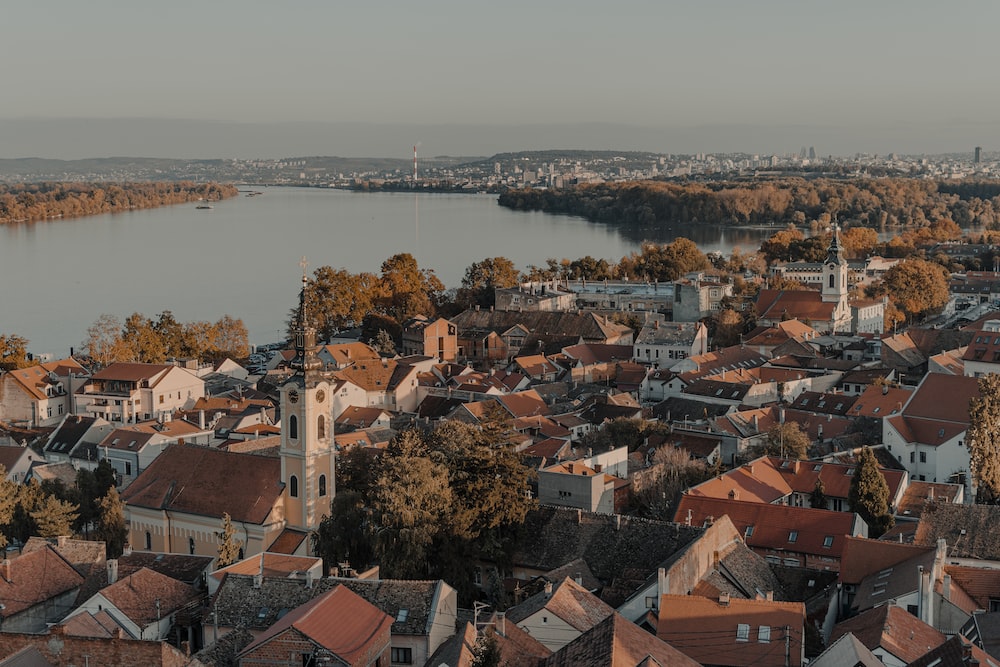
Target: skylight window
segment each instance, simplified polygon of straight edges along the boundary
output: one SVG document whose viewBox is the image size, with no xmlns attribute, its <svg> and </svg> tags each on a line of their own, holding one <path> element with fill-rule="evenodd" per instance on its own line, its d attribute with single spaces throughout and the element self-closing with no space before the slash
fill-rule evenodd
<svg viewBox="0 0 1000 667">
<path fill-rule="evenodd" d="M 795 543 L 797 540 L 798 535 L 798 531 L 796 530 L 791 530 L 788 537 L 788 542 L 791 543 Z"/>
<path fill-rule="evenodd" d="M 408 609 L 400 609 L 397 614 L 395 622 L 402 623 L 406 621 L 408 617 Z"/>
</svg>

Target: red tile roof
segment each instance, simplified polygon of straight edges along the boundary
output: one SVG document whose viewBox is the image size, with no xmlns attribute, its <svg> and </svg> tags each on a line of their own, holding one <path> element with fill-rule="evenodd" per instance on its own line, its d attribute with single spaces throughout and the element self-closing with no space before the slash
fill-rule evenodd
<svg viewBox="0 0 1000 667">
<path fill-rule="evenodd" d="M 239 656 L 247 656 L 285 631 L 292 628 L 331 652 L 348 665 L 363 664 L 362 660 L 378 655 L 388 647 L 392 617 L 377 608 L 343 585 L 338 586 L 289 612 L 243 650 Z"/>
<path fill-rule="evenodd" d="M 714 599 L 680 595 L 661 595 L 656 636 L 702 664 L 742 666 L 747 665 L 801 665 L 805 615 L 805 604 L 797 602 L 779 602 L 760 600 L 730 599 L 724 602 Z M 784 627 L 790 628 L 789 645 L 789 663 L 785 662 L 786 647 Z M 746 639 L 738 635 L 740 625 L 746 626 Z M 760 631 L 767 627 L 766 635 Z"/>
<path fill-rule="evenodd" d="M 192 586 L 147 568 L 141 568 L 135 572 L 102 589 L 100 593 L 131 620 L 141 627 L 156 622 L 161 615 L 165 616 L 201 596 Z"/>
<path fill-rule="evenodd" d="M 744 535 L 746 544 L 752 548 L 784 551 L 837 559 L 841 557 L 846 537 L 852 533 L 856 514 L 809 508 L 700 497 L 683 494 L 673 520 L 679 523 L 687 523 L 690 511 L 690 525 L 699 526 L 726 514 L 740 533 Z"/>
<path fill-rule="evenodd" d="M 227 511 L 234 521 L 245 521 L 256 524 L 264 524 L 282 493 L 280 459 L 184 445 L 170 445 L 156 458 L 122 494 L 123 501 L 130 505 L 220 518 Z"/>
<path fill-rule="evenodd" d="M 837 624 L 834 628 L 830 639 L 831 643 L 849 631 L 870 650 L 880 647 L 905 663 L 913 662 L 932 649 L 945 642 L 945 635 L 896 605 L 886 604 Z"/>
<path fill-rule="evenodd" d="M 895 542 L 876 540 L 860 537 L 849 536 L 845 538 L 844 547 L 841 557 L 840 580 L 847 584 L 858 584 L 867 576 L 902 563 L 914 557 L 933 551 L 934 547 L 924 547 Z"/>
<path fill-rule="evenodd" d="M 55 597 L 79 588 L 84 583 L 84 577 L 78 572 L 50 546 L 46 544 L 44 548 L 24 554 L 10 561 L 8 566 L 0 567 L 0 599 L 3 603 L 3 608 L 0 612 L 0 618 L 7 618 L 47 601 Z"/>
</svg>

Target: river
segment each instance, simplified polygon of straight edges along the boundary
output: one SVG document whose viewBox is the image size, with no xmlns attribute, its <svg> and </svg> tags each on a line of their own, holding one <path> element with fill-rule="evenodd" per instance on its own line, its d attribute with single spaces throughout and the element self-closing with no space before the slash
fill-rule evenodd
<svg viewBox="0 0 1000 667">
<path fill-rule="evenodd" d="M 263 195 L 248 197 L 244 185 L 238 197 L 215 204 L 211 210 L 198 210 L 192 203 L 147 210 L 27 224 L 0 225 L 0 334 L 17 334 L 28 339 L 31 353 L 65 356 L 85 339 L 87 328 L 104 312 L 123 319 L 135 311 L 151 317 L 169 309 L 179 321 L 216 320 L 224 314 L 243 319 L 253 345 L 282 339 L 289 310 L 296 304 L 303 255 L 310 271 L 322 265 L 379 274 L 382 262 L 397 253 L 410 252 L 424 269 L 432 269 L 447 287 L 458 287 L 468 265 L 488 257 L 506 256 L 521 270 L 531 265 L 544 266 L 547 258 L 577 259 L 588 255 L 616 262 L 639 248 L 643 239 L 663 243 L 683 235 L 697 242 L 704 252 L 755 249 L 771 231 L 707 226 L 652 230 L 621 229 L 568 216 L 514 211 L 496 205 L 496 195 L 361 193 L 330 189 L 251 187 Z"/>
</svg>

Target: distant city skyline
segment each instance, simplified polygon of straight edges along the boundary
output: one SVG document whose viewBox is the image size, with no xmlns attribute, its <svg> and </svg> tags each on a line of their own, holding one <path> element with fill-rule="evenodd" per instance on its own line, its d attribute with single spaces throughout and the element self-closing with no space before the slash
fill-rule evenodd
<svg viewBox="0 0 1000 667">
<path fill-rule="evenodd" d="M 120 155 L 188 158 L 320 155 L 405 157 L 415 142 L 429 155 L 486 155 L 506 151 L 579 148 L 683 153 L 706 152 L 789 153 L 814 145 L 818 156 L 867 152 L 912 154 L 995 150 L 990 141 L 1000 127 L 994 112 L 1000 97 L 990 44 L 1000 5 L 988 1 L 803 3 L 790 0 L 706 3 L 641 1 L 532 3 L 512 0 L 501 5 L 435 0 L 420 3 L 300 2 L 288 4 L 225 0 L 208 3 L 180 0 L 156 8 L 117 0 L 20 4 L 5 9 L 6 31 L 0 54 L 10 66 L 5 72 L 5 101 L 0 113 L 0 158 L 44 157 L 68 159 Z"/>
</svg>

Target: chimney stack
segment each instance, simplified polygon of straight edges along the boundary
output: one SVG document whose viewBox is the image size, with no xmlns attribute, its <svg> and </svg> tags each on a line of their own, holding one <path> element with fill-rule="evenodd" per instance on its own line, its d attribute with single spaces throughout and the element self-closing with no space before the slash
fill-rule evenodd
<svg viewBox="0 0 1000 667">
<path fill-rule="evenodd" d="M 108 559 L 106 563 L 107 565 L 107 579 L 109 585 L 117 582 L 118 578 L 118 559 Z"/>
</svg>

